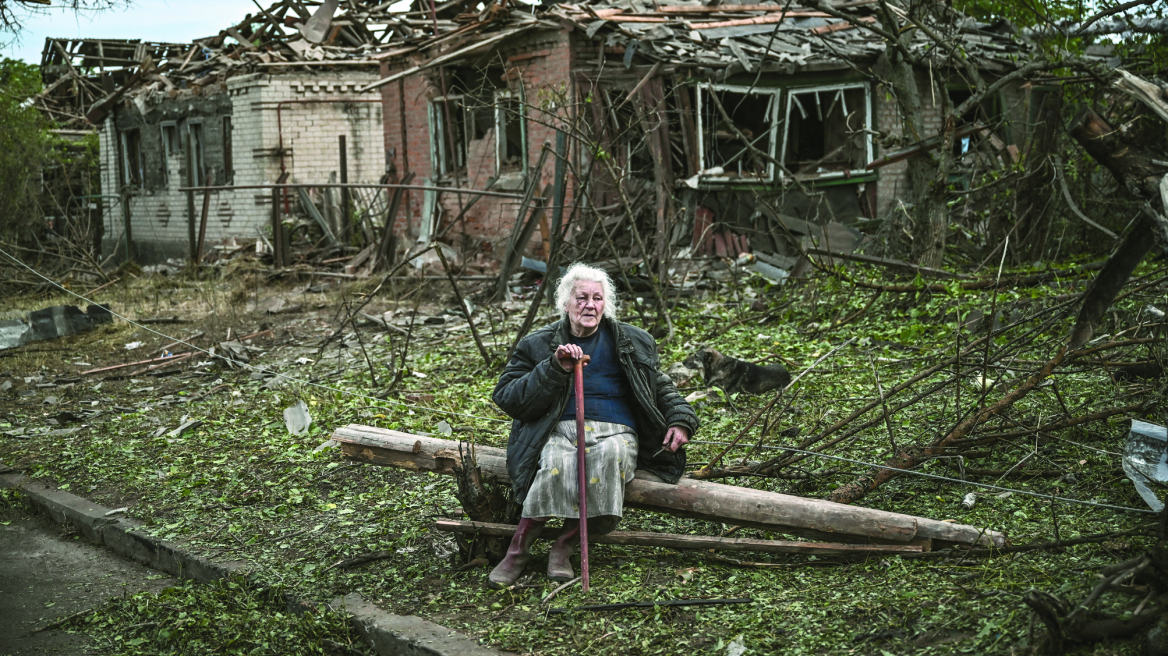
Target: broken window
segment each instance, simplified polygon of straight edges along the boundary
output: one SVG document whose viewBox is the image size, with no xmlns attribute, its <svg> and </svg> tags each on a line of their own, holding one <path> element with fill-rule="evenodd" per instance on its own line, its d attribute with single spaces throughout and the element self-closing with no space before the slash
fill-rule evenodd
<svg viewBox="0 0 1168 656">
<path fill-rule="evenodd" d="M 781 162 L 786 170 L 799 176 L 817 176 L 861 172 L 872 158 L 869 89 L 864 83 L 789 90 L 787 94 Z"/>
<path fill-rule="evenodd" d="M 204 138 L 203 123 L 191 120 L 188 124 L 188 135 L 191 147 L 190 158 L 190 170 L 193 177 L 191 181 L 192 186 L 203 186 L 206 181 L 206 172 L 204 152 Z"/>
<path fill-rule="evenodd" d="M 120 145 L 122 164 L 122 182 L 124 186 L 135 186 L 141 188 L 143 176 L 142 165 L 140 132 L 137 128 L 120 132 Z"/>
<path fill-rule="evenodd" d="M 449 96 L 432 101 L 430 109 L 431 147 L 438 173 L 443 176 L 458 172 L 466 174 L 468 162 L 477 169 L 494 165 L 496 173 L 511 170 L 524 170 L 526 150 L 522 102 L 507 92 L 501 92 L 492 96 L 467 95 Z M 473 147 L 474 142 L 493 140 L 493 146 Z M 447 132 L 447 120 L 453 124 L 451 132 Z"/>
<path fill-rule="evenodd" d="M 171 157 L 177 155 L 181 152 L 181 147 L 178 132 L 177 124 L 173 121 L 160 124 L 163 157 L 161 165 L 164 184 L 169 184 L 169 162 Z"/>
<path fill-rule="evenodd" d="M 624 175 L 641 179 L 652 180 L 654 176 L 653 159 L 647 141 L 648 137 L 638 114 L 634 101 L 624 102 L 628 95 L 626 90 L 610 90 L 608 94 L 608 108 L 614 146 L 613 151 L 615 167 Z"/>
<path fill-rule="evenodd" d="M 507 171 L 523 171 L 526 167 L 526 136 L 524 126 L 525 113 L 521 99 L 508 91 L 499 91 L 495 96 L 496 172 L 501 173 Z"/>
<path fill-rule="evenodd" d="M 431 153 L 435 171 L 441 176 L 446 176 L 456 172 L 466 172 L 466 155 L 467 133 L 465 105 L 462 96 L 449 96 L 433 100 L 430 105 Z"/>
<path fill-rule="evenodd" d="M 774 168 L 770 160 L 775 154 L 775 115 L 779 90 L 707 85 L 698 88 L 697 103 L 700 166 L 703 171 L 720 168 L 721 172 L 707 174 L 711 180 L 744 180 L 765 181 L 773 178 Z M 719 105 L 731 119 L 733 125 L 727 125 Z"/>
<path fill-rule="evenodd" d="M 992 130 L 996 129 L 1001 119 L 999 98 L 996 94 L 985 98 L 964 113 L 956 126 L 957 130 L 978 122 Z M 960 158 L 975 148 L 977 144 L 987 139 L 990 133 L 986 132 L 977 132 L 961 136 L 955 139 L 953 150 L 954 157 Z M 969 99 L 972 95 L 972 91 L 967 88 L 948 88 L 948 95 L 954 109 Z"/>
</svg>

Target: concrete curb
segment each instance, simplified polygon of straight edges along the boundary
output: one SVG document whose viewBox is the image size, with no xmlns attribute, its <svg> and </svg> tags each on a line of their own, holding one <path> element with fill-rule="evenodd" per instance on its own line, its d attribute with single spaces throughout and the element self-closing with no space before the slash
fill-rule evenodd
<svg viewBox="0 0 1168 656">
<path fill-rule="evenodd" d="M 476 641 L 447 628 L 415 616 L 398 616 L 383 611 L 354 593 L 334 600 L 330 605 L 335 609 L 342 609 L 351 614 L 358 630 L 379 654 L 391 654 L 405 656 L 439 656 L 443 655 L 494 656 L 503 654 L 495 649 L 482 646 Z"/>
<path fill-rule="evenodd" d="M 92 542 L 104 546 L 115 553 L 180 578 L 189 578 L 205 583 L 248 572 L 250 568 L 245 561 L 214 562 L 196 555 L 186 549 L 184 543 L 161 540 L 140 530 L 142 523 L 129 518 L 107 516 L 109 509 L 68 492 L 51 487 L 14 473 L 0 473 L 0 487 L 19 490 L 32 504 L 58 523 L 73 526 Z M 414 616 L 401 616 L 387 613 L 355 593 L 334 600 L 331 605 L 334 609 L 343 610 L 351 616 L 354 626 L 380 656 L 501 656 L 503 652 L 479 645 L 477 641 L 449 629 Z M 12 471 L 0 462 L 0 472 Z"/>
</svg>

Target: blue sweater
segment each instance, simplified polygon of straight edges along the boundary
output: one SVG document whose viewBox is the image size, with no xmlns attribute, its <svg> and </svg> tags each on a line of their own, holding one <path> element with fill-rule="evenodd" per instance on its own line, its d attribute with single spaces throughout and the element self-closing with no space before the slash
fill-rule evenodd
<svg viewBox="0 0 1168 656">
<path fill-rule="evenodd" d="M 636 429 L 635 418 L 628 400 L 631 392 L 620 362 L 611 331 L 607 326 L 603 326 L 590 336 L 582 338 L 570 336 L 570 342 L 580 346 L 585 354 L 591 356 L 591 361 L 583 368 L 585 419 L 621 424 Z M 573 377 L 571 384 L 572 391 L 560 420 L 576 420 L 576 403 Z"/>
</svg>

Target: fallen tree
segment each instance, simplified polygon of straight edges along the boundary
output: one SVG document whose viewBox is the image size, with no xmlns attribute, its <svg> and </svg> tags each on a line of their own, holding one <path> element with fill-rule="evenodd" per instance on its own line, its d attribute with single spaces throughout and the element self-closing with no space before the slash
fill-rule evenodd
<svg viewBox="0 0 1168 656">
<path fill-rule="evenodd" d="M 659 482 L 646 472 L 638 471 L 635 479 L 626 485 L 625 506 L 681 516 L 754 527 L 821 540 L 902 544 L 918 544 L 927 550 L 949 544 L 1004 546 L 1007 540 L 1001 533 L 971 526 L 777 493 L 684 478 L 676 486 Z M 463 468 L 458 442 L 427 437 L 361 425 L 352 424 L 337 429 L 332 436 L 349 459 L 410 470 L 453 474 Z M 508 481 L 504 449 L 476 445 L 473 456 L 483 475 Z"/>
</svg>

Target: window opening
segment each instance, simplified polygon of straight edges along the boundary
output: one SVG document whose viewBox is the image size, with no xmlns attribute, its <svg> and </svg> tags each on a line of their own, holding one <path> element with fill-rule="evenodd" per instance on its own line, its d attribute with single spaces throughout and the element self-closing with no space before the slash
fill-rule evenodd
<svg viewBox="0 0 1168 656">
<path fill-rule="evenodd" d="M 445 176 L 457 171 L 466 171 L 466 115 L 463 96 L 449 96 L 433 100 L 430 105 L 431 145 L 432 157 L 439 175 Z M 452 127 L 446 125 L 447 117 L 453 123 Z M 453 133 L 453 139 L 448 134 L 448 130 Z"/>
<path fill-rule="evenodd" d="M 993 130 L 1000 121 L 999 106 L 996 95 L 986 98 L 963 114 L 957 124 L 957 129 L 979 122 Z M 954 157 L 960 158 L 971 151 L 986 137 L 979 133 L 975 133 L 955 139 L 953 150 Z M 966 88 L 950 88 L 947 93 L 954 109 L 972 96 L 972 91 Z"/>
<path fill-rule="evenodd" d="M 861 172 L 871 159 L 869 92 L 867 85 L 858 84 L 805 89 L 788 90 L 784 126 L 784 139 L 781 161 L 787 171 L 806 177 Z"/>
<path fill-rule="evenodd" d="M 524 128 L 524 110 L 522 101 L 507 91 L 500 91 L 495 95 L 495 121 L 497 172 L 520 171 L 526 169 L 526 136 Z"/>
<path fill-rule="evenodd" d="M 141 148 L 140 131 L 136 129 L 121 131 L 120 137 L 122 161 L 122 185 L 141 187 L 143 177 L 141 157 Z"/>
<path fill-rule="evenodd" d="M 206 178 L 206 171 L 204 153 L 204 137 L 203 124 L 200 122 L 188 122 L 188 131 L 191 143 L 190 163 L 195 179 L 192 181 L 194 186 L 201 186 L 205 184 Z"/>
<path fill-rule="evenodd" d="M 609 119 L 611 123 L 615 155 L 617 168 L 625 175 L 641 179 L 652 180 L 654 176 L 654 166 L 652 157 L 636 106 L 632 101 L 620 105 L 627 96 L 627 91 L 611 90 L 608 94 Z"/>
<path fill-rule="evenodd" d="M 177 155 L 181 152 L 181 148 L 176 122 L 165 122 L 160 124 L 163 157 L 161 165 L 164 183 L 169 184 L 169 162 L 171 157 Z"/>
<path fill-rule="evenodd" d="M 697 97 L 698 108 L 699 154 L 703 171 L 721 166 L 722 174 L 708 176 L 712 179 L 765 181 L 773 178 L 774 168 L 768 157 L 775 157 L 775 112 L 778 90 L 706 85 L 700 88 Z M 720 103 L 733 122 L 737 132 L 725 123 L 714 99 Z"/>
</svg>

